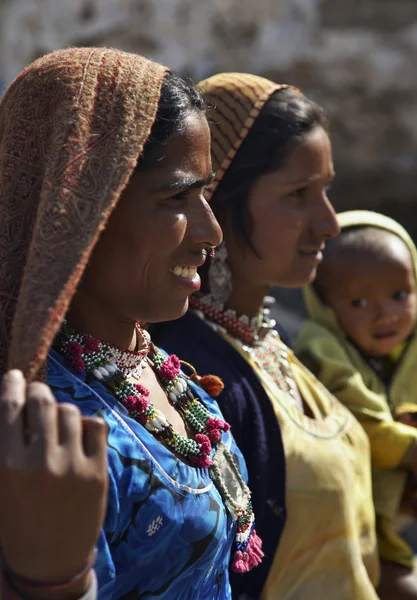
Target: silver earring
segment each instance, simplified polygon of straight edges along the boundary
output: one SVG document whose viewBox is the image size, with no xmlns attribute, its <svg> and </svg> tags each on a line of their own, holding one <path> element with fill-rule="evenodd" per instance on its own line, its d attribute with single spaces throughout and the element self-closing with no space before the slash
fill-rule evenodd
<svg viewBox="0 0 417 600">
<path fill-rule="evenodd" d="M 227 262 L 228 252 L 224 241 L 216 248 L 215 257 L 211 258 L 208 275 L 209 292 L 214 301 L 224 305 L 229 297 L 232 289 L 232 281 L 231 272 Z"/>
</svg>

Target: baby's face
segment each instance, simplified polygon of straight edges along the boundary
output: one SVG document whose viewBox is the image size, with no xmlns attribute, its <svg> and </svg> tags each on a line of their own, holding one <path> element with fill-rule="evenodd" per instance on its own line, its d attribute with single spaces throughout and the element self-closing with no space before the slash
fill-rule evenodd
<svg viewBox="0 0 417 600">
<path fill-rule="evenodd" d="M 321 289 L 325 301 L 335 312 L 340 325 L 345 332 L 367 356 L 383 356 L 388 354 L 401 342 L 407 339 L 413 331 L 416 321 L 417 299 L 415 276 L 410 252 L 401 239 L 393 238 L 387 241 L 385 257 L 378 257 L 367 252 L 341 254 L 331 260 L 332 266 L 326 269 L 325 284 Z"/>
</svg>

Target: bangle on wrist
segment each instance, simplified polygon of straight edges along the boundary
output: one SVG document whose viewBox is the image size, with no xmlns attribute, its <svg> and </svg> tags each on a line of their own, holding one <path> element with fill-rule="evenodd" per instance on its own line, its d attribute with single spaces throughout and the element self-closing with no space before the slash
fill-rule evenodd
<svg viewBox="0 0 417 600">
<path fill-rule="evenodd" d="M 63 581 L 50 582 L 36 581 L 23 577 L 11 570 L 3 559 L 2 568 L 3 577 L 13 588 L 17 585 L 28 589 L 28 590 L 49 592 L 58 591 L 65 591 L 66 588 L 70 588 L 79 581 L 93 568 L 96 558 L 97 551 L 95 549 L 91 558 L 86 566 L 80 572 L 68 579 Z"/>
<path fill-rule="evenodd" d="M 27 600 L 27 598 L 13 588 L 8 579 L 6 574 L 3 574 L 2 585 L 1 587 L 2 591 L 2 600 Z M 97 579 L 94 569 L 91 572 L 91 583 L 89 588 L 85 594 L 77 600 L 97 600 L 98 592 L 98 586 Z"/>
<path fill-rule="evenodd" d="M 98 583 L 96 574 L 94 570 L 94 568 L 91 573 L 92 578 L 91 582 L 90 587 L 87 591 L 79 600 L 97 600 L 98 594 Z"/>
</svg>

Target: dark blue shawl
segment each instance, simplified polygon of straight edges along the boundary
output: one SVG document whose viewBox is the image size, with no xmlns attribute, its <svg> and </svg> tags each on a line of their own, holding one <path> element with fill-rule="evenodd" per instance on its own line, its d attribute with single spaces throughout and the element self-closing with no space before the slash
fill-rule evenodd
<svg viewBox="0 0 417 600">
<path fill-rule="evenodd" d="M 279 425 L 271 403 L 256 374 L 244 359 L 231 345 L 215 332 L 203 321 L 190 312 L 178 320 L 152 326 L 151 333 L 153 341 L 167 352 L 176 354 L 182 359 L 192 364 L 200 375 L 215 374 L 222 378 L 225 388 L 217 400 L 226 420 L 230 423 L 234 437 L 246 461 L 249 474 L 249 485 L 251 489 L 257 531 L 262 539 L 265 556 L 262 564 L 246 575 L 231 574 L 233 597 L 237 599 L 241 593 L 255 599 L 259 598 L 273 561 L 286 518 L 285 497 L 285 458 Z"/>
</svg>

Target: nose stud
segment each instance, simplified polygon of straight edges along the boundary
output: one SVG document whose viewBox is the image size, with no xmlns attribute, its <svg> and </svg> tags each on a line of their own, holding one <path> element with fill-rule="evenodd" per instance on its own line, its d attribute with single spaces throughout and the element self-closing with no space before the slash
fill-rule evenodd
<svg viewBox="0 0 417 600">
<path fill-rule="evenodd" d="M 209 252 L 209 256 L 212 258 L 214 258 L 216 253 L 216 248 L 214 247 L 212 247 Z"/>
</svg>

